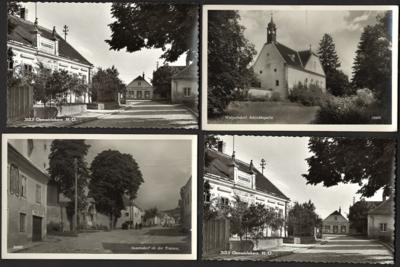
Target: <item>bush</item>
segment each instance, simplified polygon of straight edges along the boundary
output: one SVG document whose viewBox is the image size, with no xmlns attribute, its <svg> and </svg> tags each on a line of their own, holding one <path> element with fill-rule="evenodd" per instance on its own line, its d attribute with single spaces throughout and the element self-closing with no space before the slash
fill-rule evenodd
<svg viewBox="0 0 400 267">
<path fill-rule="evenodd" d="M 379 114 L 376 104 L 376 100 L 372 92 L 368 89 L 362 89 L 358 90 L 356 95 L 345 97 L 336 97 L 332 96 L 328 98 L 325 104 L 321 106 L 319 113 L 317 114 L 317 118 L 316 122 L 324 124 L 364 124 L 371 123 L 371 118 L 375 115 Z"/>
<path fill-rule="evenodd" d="M 273 92 L 271 96 L 270 101 L 276 102 L 281 101 L 281 96 L 279 92 Z"/>
<path fill-rule="evenodd" d="M 47 233 L 55 233 L 62 232 L 62 227 L 60 223 L 50 222 L 47 225 Z"/>
<path fill-rule="evenodd" d="M 308 87 L 300 83 L 299 84 L 293 87 L 288 97 L 290 101 L 300 103 L 306 106 L 320 106 L 324 104 L 326 100 L 327 97 L 320 87 L 315 84 L 310 84 Z"/>
</svg>

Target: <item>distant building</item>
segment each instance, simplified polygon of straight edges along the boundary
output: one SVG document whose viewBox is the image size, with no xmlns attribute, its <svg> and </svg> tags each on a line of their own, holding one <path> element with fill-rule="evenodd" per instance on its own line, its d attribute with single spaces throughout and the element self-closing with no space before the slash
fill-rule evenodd
<svg viewBox="0 0 400 267">
<path fill-rule="evenodd" d="M 392 241 L 394 240 L 394 203 L 393 196 L 381 202 L 382 203 L 377 206 L 368 212 L 368 238 L 377 238 Z"/>
<path fill-rule="evenodd" d="M 17 148 L 8 142 L 7 175 L 7 216 L 8 220 L 7 237 L 8 242 L 6 247 L 11 248 L 15 246 L 22 246 L 31 241 L 41 241 L 46 235 L 47 231 L 46 227 L 47 223 L 47 184 L 50 179 L 46 172 L 40 167 L 30 160 L 29 156 L 33 150 L 33 144 L 32 140 L 17 140 L 18 145 Z"/>
<path fill-rule="evenodd" d="M 161 212 L 160 217 L 160 225 L 164 227 L 170 227 L 174 226 L 176 222 L 175 221 L 174 217 L 171 216 L 167 213 Z"/>
<path fill-rule="evenodd" d="M 300 83 L 307 86 L 311 84 L 316 85 L 325 91 L 326 85 L 326 77 L 320 61 L 318 55 L 310 49 L 301 51 L 297 51 L 282 44 L 277 41 L 277 28 L 271 16 L 271 20 L 268 24 L 267 31 L 267 41 L 263 46 L 254 63 L 253 69 L 260 83 L 249 90 L 249 94 L 259 97 L 263 95 L 270 96 L 275 92 L 279 94 L 282 99 L 287 98 L 294 86 Z"/>
<path fill-rule="evenodd" d="M 171 83 L 171 99 L 172 103 L 193 102 L 197 103 L 198 99 L 198 67 L 196 63 L 192 63 L 181 70 L 172 76 Z"/>
<path fill-rule="evenodd" d="M 8 69 L 13 72 L 23 74 L 29 72 L 37 72 L 41 63 L 45 68 L 54 71 L 66 70 L 71 75 L 77 77 L 85 84 L 91 83 L 91 73 L 94 66 L 85 58 L 70 44 L 62 37 L 57 33 L 55 27 L 51 30 L 39 25 L 38 20 L 33 23 L 26 19 L 26 9 L 22 9 L 20 17 L 8 15 L 11 23 L 16 26 L 7 34 L 7 47 L 9 52 L 12 56 L 13 60 L 8 60 Z M 85 92 L 80 96 L 75 95 L 74 92 L 69 92 L 66 98 L 67 102 L 77 103 L 86 103 L 90 102 L 89 92 Z"/>
<path fill-rule="evenodd" d="M 213 149 L 206 149 L 205 156 L 208 163 L 205 167 L 205 171 L 204 180 L 210 184 L 210 192 L 204 196 L 206 202 L 218 201 L 218 205 L 228 205 L 235 200 L 235 196 L 239 196 L 241 200 L 249 204 L 255 204 L 259 203 L 265 205 L 265 207 L 273 209 L 287 222 L 288 206 L 290 199 L 277 188 L 272 182 L 253 166 L 253 162 L 246 163 L 236 158 L 235 153 L 231 156 L 224 154 L 224 145 L 221 141 L 218 146 L 218 151 Z M 275 231 L 268 225 L 262 234 L 266 237 L 287 237 L 286 222 L 282 227 Z"/>
<path fill-rule="evenodd" d="M 161 221 L 161 216 L 158 214 L 150 218 L 147 218 L 144 223 L 145 226 L 153 226 L 160 225 Z"/>
<path fill-rule="evenodd" d="M 127 85 L 126 92 L 126 100 L 149 100 L 153 99 L 153 91 L 154 91 L 153 87 L 150 83 L 150 82 L 147 81 L 146 82 L 144 72 L 142 76 L 140 76 L 140 75 L 133 80 Z"/>
<path fill-rule="evenodd" d="M 349 232 L 349 223 L 347 219 L 341 214 L 341 210 L 339 207 L 339 210 L 335 211 L 332 213 L 322 221 L 322 233 L 325 234 L 348 234 Z"/>
<path fill-rule="evenodd" d="M 192 227 L 191 223 L 192 213 L 192 187 L 191 182 L 192 184 L 191 176 L 186 183 L 181 189 L 180 192 L 181 197 L 180 201 L 181 215 L 181 224 L 184 231 L 191 231 Z"/>
<path fill-rule="evenodd" d="M 132 202 L 126 206 L 124 210 L 121 211 L 121 216 L 117 221 L 116 228 L 121 228 L 123 223 L 128 222 L 132 222 L 131 227 L 136 228 L 142 225 L 143 225 L 144 221 L 143 219 L 144 215 L 144 211 L 139 205 L 134 202 Z"/>
</svg>

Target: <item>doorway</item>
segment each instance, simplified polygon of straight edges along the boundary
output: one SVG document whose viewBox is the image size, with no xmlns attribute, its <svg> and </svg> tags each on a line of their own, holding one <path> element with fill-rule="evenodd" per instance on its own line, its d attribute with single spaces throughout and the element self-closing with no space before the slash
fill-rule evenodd
<svg viewBox="0 0 400 267">
<path fill-rule="evenodd" d="M 37 216 L 33 216 L 32 219 L 32 241 L 34 242 L 38 241 L 42 241 L 42 218 Z"/>
</svg>

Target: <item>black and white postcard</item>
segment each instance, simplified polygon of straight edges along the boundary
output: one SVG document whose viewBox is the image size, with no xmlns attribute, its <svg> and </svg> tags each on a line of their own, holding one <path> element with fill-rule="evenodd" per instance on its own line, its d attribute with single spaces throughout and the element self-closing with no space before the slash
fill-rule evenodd
<svg viewBox="0 0 400 267">
<path fill-rule="evenodd" d="M 214 260 L 270 261 L 274 262 L 325 263 L 394 264 L 395 213 L 395 161 L 396 139 L 325 137 L 293 137 L 208 135 L 205 139 L 203 226 L 203 259 Z"/>
<path fill-rule="evenodd" d="M 10 259 L 170 259 L 179 260 L 197 259 L 197 224 L 196 199 L 197 163 L 197 137 L 192 135 L 114 135 L 7 134 L 3 135 L 2 146 L 2 257 Z"/>
<path fill-rule="evenodd" d="M 7 62 L 8 66 L 7 95 L 7 127 L 14 127 L 143 128 L 198 128 L 198 20 L 199 6 L 191 4 L 114 2 L 105 3 L 17 2 L 8 2 Z"/>
<path fill-rule="evenodd" d="M 236 5 L 204 5 L 203 9 L 202 74 L 202 122 L 205 130 L 295 130 L 368 131 L 395 131 L 397 127 L 397 101 L 398 7 L 392 6 L 278 6 Z"/>
</svg>

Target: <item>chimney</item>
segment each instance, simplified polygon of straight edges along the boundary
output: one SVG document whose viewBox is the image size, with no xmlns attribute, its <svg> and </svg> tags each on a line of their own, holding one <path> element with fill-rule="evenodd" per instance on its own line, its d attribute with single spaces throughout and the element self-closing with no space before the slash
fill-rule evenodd
<svg viewBox="0 0 400 267">
<path fill-rule="evenodd" d="M 217 146 L 218 151 L 222 153 L 224 153 L 224 149 L 225 145 L 223 141 L 218 141 Z"/>
<path fill-rule="evenodd" d="M 27 18 L 27 16 L 28 10 L 26 8 L 21 8 L 20 11 L 20 18 L 24 20 L 28 19 Z"/>
<path fill-rule="evenodd" d="M 341 208 L 340 206 L 338 211 L 341 215 Z"/>
<path fill-rule="evenodd" d="M 253 173 L 253 169 L 254 165 L 253 164 L 253 160 L 251 160 L 249 165 L 249 169 L 251 173 Z"/>
<path fill-rule="evenodd" d="M 143 71 L 142 76 L 144 80 L 145 78 L 145 73 Z"/>
</svg>

